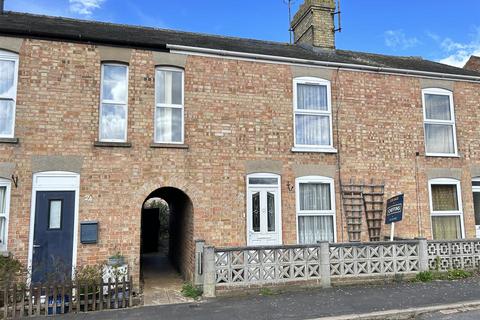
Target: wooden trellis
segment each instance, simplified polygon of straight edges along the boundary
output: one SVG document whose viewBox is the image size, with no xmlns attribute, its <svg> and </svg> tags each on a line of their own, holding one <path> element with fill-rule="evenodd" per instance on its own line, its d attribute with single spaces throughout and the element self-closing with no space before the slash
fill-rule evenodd
<svg viewBox="0 0 480 320">
<path fill-rule="evenodd" d="M 347 227 L 348 237 L 351 242 L 361 241 L 361 235 L 364 215 L 367 223 L 367 228 L 370 241 L 381 241 L 381 229 L 383 217 L 383 205 L 384 183 L 376 184 L 373 179 L 369 183 L 357 182 L 352 178 L 348 183 L 342 185 L 342 192 L 343 204 Z"/>
<path fill-rule="evenodd" d="M 361 241 L 361 233 L 363 210 L 364 205 L 363 200 L 363 184 L 356 184 L 352 178 L 349 183 L 342 186 L 342 194 L 344 210 L 346 221 L 348 237 L 351 242 Z"/>
<path fill-rule="evenodd" d="M 383 223 L 384 211 L 384 183 L 379 184 L 375 184 L 373 178 L 370 183 L 365 185 L 364 188 L 363 199 L 364 197 L 364 206 L 369 236 L 370 241 L 381 241 L 381 227 Z"/>
</svg>

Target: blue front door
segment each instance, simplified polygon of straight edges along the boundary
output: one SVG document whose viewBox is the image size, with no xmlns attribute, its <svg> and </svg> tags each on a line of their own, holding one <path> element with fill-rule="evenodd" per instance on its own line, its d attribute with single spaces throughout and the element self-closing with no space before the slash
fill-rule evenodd
<svg viewBox="0 0 480 320">
<path fill-rule="evenodd" d="M 33 249 L 32 266 L 32 282 L 35 283 L 49 281 L 63 281 L 71 279 L 72 265 L 74 223 L 75 191 L 38 191 L 36 195 L 35 219 Z"/>
</svg>

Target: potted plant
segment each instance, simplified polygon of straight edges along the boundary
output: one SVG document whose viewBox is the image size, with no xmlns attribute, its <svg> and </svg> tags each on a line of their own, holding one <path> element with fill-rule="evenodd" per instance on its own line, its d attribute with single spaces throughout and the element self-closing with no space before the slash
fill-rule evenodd
<svg viewBox="0 0 480 320">
<path fill-rule="evenodd" d="M 108 260 L 107 264 L 110 266 L 117 267 L 125 264 L 125 259 L 123 255 L 122 255 L 118 250 L 116 254 L 109 257 Z"/>
</svg>

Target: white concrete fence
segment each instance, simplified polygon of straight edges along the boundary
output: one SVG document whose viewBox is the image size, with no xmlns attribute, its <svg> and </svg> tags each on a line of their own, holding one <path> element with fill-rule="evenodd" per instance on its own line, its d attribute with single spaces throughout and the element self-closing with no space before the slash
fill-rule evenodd
<svg viewBox="0 0 480 320">
<path fill-rule="evenodd" d="M 300 245 L 217 248 L 205 245 L 204 241 L 196 241 L 195 285 L 203 286 L 204 296 L 214 297 L 217 290 L 226 291 L 257 287 L 307 283 L 324 287 L 330 287 L 332 283 L 367 281 L 407 276 L 413 276 L 419 272 L 435 269 L 442 271 L 453 269 L 471 269 L 480 267 L 480 240 L 436 241 L 428 241 L 424 239 L 402 241 L 330 244 L 325 242 L 314 245 Z"/>
</svg>

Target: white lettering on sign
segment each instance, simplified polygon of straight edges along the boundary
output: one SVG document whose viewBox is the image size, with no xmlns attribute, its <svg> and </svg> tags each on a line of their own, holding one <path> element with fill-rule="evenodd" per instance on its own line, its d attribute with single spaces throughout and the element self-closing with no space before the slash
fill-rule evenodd
<svg viewBox="0 0 480 320">
<path fill-rule="evenodd" d="M 401 205 L 397 205 L 389 208 L 388 207 L 387 214 L 393 214 L 401 211 L 401 207 L 402 207 Z"/>
</svg>

